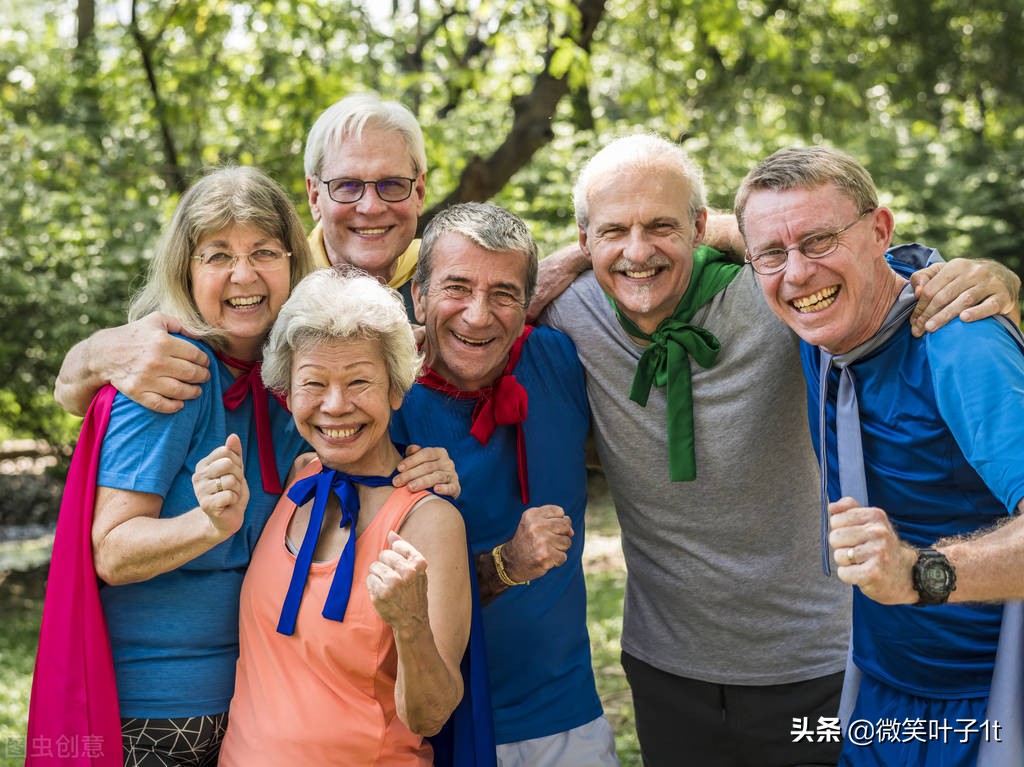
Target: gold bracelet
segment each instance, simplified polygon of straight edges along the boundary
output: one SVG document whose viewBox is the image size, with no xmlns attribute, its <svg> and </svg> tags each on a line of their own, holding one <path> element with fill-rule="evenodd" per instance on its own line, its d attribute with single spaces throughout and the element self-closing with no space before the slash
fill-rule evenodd
<svg viewBox="0 0 1024 767">
<path fill-rule="evenodd" d="M 493 558 L 497 574 L 502 583 L 509 587 L 525 585 L 529 585 L 530 581 L 515 581 L 510 578 L 506 571 L 502 557 L 501 550 L 505 544 L 499 544 L 493 548 L 491 553 Z"/>
</svg>

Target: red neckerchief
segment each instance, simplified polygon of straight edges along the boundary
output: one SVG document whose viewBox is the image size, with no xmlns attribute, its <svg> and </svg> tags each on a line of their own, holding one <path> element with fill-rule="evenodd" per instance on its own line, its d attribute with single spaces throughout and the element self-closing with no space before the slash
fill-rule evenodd
<svg viewBox="0 0 1024 767">
<path fill-rule="evenodd" d="M 511 347 L 507 363 L 501 374 L 490 387 L 474 391 L 459 390 L 426 365 L 423 374 L 417 379 L 420 384 L 458 399 L 477 399 L 473 412 L 470 432 L 482 445 L 486 445 L 498 425 L 515 425 L 517 429 L 517 454 L 519 482 L 523 504 L 529 504 L 529 489 L 525 441 L 522 424 L 526 420 L 528 408 L 528 395 L 526 390 L 512 374 L 521 356 L 524 343 L 534 328 L 528 324 Z"/>
<path fill-rule="evenodd" d="M 282 491 L 273 446 L 273 439 L 270 423 L 268 392 L 261 379 L 261 361 L 247 361 L 235 359 L 220 352 L 215 352 L 216 357 L 228 366 L 243 371 L 224 393 L 222 399 L 224 405 L 229 411 L 233 411 L 251 394 L 253 398 L 253 410 L 256 429 L 257 443 L 263 489 L 266 493 L 280 495 Z M 275 398 L 284 406 L 284 400 L 275 394 Z"/>
</svg>

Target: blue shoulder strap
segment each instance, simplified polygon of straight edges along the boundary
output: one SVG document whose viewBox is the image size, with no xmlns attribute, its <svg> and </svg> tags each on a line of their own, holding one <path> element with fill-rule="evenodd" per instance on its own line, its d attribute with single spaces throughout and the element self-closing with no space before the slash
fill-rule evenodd
<svg viewBox="0 0 1024 767">
<path fill-rule="evenodd" d="M 471 628 L 467 647 L 461 663 L 464 691 L 462 700 L 440 732 L 429 739 L 434 750 L 434 767 L 496 767 L 495 741 L 481 606 L 477 582 L 475 558 L 470 552 L 470 564 L 472 600 Z"/>
</svg>

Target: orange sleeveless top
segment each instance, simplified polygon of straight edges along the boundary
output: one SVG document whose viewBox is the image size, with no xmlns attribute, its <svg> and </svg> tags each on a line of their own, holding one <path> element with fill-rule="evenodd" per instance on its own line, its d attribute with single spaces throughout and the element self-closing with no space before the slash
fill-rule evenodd
<svg viewBox="0 0 1024 767">
<path fill-rule="evenodd" d="M 357 540 L 353 585 L 343 623 L 327 619 L 321 615 L 338 561 L 312 563 L 292 637 L 275 631 L 296 558 L 286 547 L 286 530 L 297 506 L 283 494 L 257 544 L 240 593 L 240 651 L 227 731 L 221 748 L 220 767 L 301 767 L 305 765 L 385 765 L 427 767 L 434 761 L 431 747 L 423 737 L 411 732 L 397 716 L 394 692 L 397 670 L 397 656 L 392 629 L 376 613 L 365 584 L 370 565 L 387 546 L 388 531 L 398 531 L 413 506 L 429 492 L 411 493 L 405 488 L 396 488 Z M 314 460 L 296 479 L 318 473 L 322 464 Z"/>
</svg>

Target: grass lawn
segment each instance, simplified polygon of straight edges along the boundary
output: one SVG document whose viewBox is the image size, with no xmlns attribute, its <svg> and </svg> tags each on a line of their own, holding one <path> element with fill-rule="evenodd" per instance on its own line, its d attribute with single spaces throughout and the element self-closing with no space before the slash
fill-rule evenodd
<svg viewBox="0 0 1024 767">
<path fill-rule="evenodd" d="M 619 544 L 619 528 L 603 474 L 593 472 L 590 478 L 584 568 L 586 575 L 588 598 L 588 622 L 592 651 L 592 661 L 599 695 L 616 737 L 616 744 L 622 767 L 638 767 L 641 763 L 639 747 L 636 736 L 631 696 L 624 672 L 620 664 L 620 641 L 625 578 L 626 574 Z"/>
<path fill-rule="evenodd" d="M 629 689 L 619 662 L 622 606 L 625 575 L 618 546 L 618 527 L 601 476 L 591 481 L 591 504 L 588 511 L 585 566 L 589 600 L 588 617 L 597 687 L 607 716 L 615 731 L 618 750 L 623 767 L 636 767 L 640 762 Z M 0 630 L 0 767 L 21 767 L 24 761 L 27 711 L 44 588 L 46 565 L 26 571 L 0 571 L 0 613 L 4 618 Z"/>
<path fill-rule="evenodd" d="M 0 767 L 19 767 L 24 763 L 25 747 L 25 730 L 35 651 L 38 635 L 46 566 L 23 572 L 0 572 L 0 613 L 4 618 L 0 631 Z"/>
</svg>

